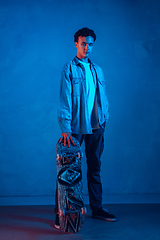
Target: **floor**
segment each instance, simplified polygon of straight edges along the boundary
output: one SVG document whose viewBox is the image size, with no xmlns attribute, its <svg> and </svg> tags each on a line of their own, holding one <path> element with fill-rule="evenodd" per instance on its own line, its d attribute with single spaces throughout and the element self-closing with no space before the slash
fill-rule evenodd
<svg viewBox="0 0 160 240">
<path fill-rule="evenodd" d="M 160 204 L 115 204 L 111 205 L 104 205 L 111 213 L 115 214 L 119 219 L 115 222 L 107 222 L 91 218 L 91 211 L 89 210 L 89 206 L 87 206 L 88 212 L 86 216 L 84 225 L 82 229 L 78 233 L 74 234 L 66 234 L 61 231 L 54 228 L 54 206 L 18 206 L 0 207 L 0 240 L 59 240 L 92 240 L 135 240 L 160 240 Z"/>
</svg>

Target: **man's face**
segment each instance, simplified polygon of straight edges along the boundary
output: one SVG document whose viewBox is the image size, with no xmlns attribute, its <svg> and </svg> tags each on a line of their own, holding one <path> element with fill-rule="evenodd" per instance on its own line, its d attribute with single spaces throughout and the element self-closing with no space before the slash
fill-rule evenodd
<svg viewBox="0 0 160 240">
<path fill-rule="evenodd" d="M 78 38 L 78 42 L 75 42 L 75 45 L 77 49 L 77 56 L 79 59 L 83 59 L 88 58 L 88 57 L 92 50 L 93 46 L 94 40 L 92 36 L 82 37 L 81 36 Z"/>
</svg>

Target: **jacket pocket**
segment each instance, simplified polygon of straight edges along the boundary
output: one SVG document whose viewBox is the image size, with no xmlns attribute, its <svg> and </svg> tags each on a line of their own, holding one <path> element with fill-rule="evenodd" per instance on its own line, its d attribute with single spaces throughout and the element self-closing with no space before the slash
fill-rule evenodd
<svg viewBox="0 0 160 240">
<path fill-rule="evenodd" d="M 73 78 L 72 81 L 72 92 L 73 96 L 75 96 L 80 95 L 82 91 L 82 87 L 81 78 Z"/>
</svg>

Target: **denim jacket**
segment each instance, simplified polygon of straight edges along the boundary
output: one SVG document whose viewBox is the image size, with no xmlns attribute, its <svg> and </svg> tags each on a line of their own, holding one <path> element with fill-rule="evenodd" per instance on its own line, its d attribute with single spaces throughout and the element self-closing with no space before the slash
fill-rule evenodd
<svg viewBox="0 0 160 240">
<path fill-rule="evenodd" d="M 86 82 L 85 71 L 84 67 L 76 57 L 73 60 L 66 64 L 64 66 L 62 73 L 61 81 L 60 86 L 60 96 L 58 112 L 58 120 L 61 126 L 62 132 L 66 132 L 80 134 L 92 134 L 92 128 L 91 123 L 88 116 L 88 109 L 86 93 Z M 102 70 L 99 66 L 95 64 L 89 59 L 91 71 L 93 76 L 93 80 L 96 82 L 97 106 L 99 122 L 101 126 L 108 120 L 109 115 L 108 108 L 109 106 L 105 88 L 105 83 L 104 76 Z"/>
</svg>

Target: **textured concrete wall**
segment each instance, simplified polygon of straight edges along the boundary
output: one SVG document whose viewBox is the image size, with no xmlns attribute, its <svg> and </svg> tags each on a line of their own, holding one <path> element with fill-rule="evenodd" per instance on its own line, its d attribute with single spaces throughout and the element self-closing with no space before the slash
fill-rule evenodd
<svg viewBox="0 0 160 240">
<path fill-rule="evenodd" d="M 98 0 L 67 1 L 41 0 L 0 0 L 0 7 L 0 196 L 53 196 L 55 192 L 56 169 L 55 152 L 55 145 L 61 133 L 57 120 L 57 108 L 60 76 L 63 65 L 74 57 L 76 53 L 73 40 L 73 36 L 76 30 L 86 25 L 94 29 L 97 35 L 97 40 L 90 58 L 103 68 L 106 80 L 107 91 L 110 104 L 110 116 L 105 135 L 105 148 L 102 160 L 102 175 L 104 194 L 150 194 L 160 193 L 160 177 L 159 173 L 160 167 L 160 113 L 159 109 L 160 103 L 160 14 L 160 1 L 140 0 L 135 1 L 127 0 Z M 84 191 L 87 195 L 85 159 L 83 163 Z"/>
</svg>

